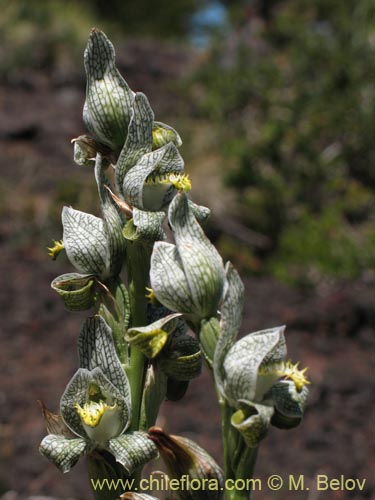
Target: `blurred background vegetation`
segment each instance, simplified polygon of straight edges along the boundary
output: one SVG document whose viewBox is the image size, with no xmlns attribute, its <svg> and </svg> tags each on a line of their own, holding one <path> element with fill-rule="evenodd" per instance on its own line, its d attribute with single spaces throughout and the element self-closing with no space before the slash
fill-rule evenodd
<svg viewBox="0 0 375 500">
<path fill-rule="evenodd" d="M 222 252 L 248 272 L 271 273 L 294 284 L 312 286 L 328 276 L 349 279 L 362 276 L 374 263 L 374 205 L 375 169 L 374 139 L 375 103 L 375 3 L 371 0 L 349 1 L 333 0 L 222 0 L 136 1 L 114 0 L 0 0 L 0 80 L 7 85 L 17 84 L 27 72 L 36 71 L 64 75 L 62 83 L 72 74 L 82 73 L 82 51 L 90 28 L 97 24 L 116 42 L 124 41 L 124 51 L 131 40 L 147 40 L 157 55 L 165 47 L 189 51 L 191 61 L 167 87 L 175 97 L 170 122 L 183 130 L 188 171 L 190 160 L 194 180 L 207 162 L 206 155 L 213 151 L 213 175 L 220 178 L 221 211 L 210 230 Z M 80 191 L 74 183 L 61 188 L 76 197 Z M 156 95 L 148 95 L 152 103 Z"/>
</svg>

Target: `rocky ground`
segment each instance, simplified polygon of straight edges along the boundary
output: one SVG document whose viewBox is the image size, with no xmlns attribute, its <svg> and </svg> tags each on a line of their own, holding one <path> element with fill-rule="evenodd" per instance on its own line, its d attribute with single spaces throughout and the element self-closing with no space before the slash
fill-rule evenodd
<svg viewBox="0 0 375 500">
<path fill-rule="evenodd" d="M 69 140 L 83 132 L 81 120 L 84 85 L 83 75 L 77 70 L 77 75 L 49 74 L 15 75 L 12 81 L 4 81 L 0 89 L 1 193 L 0 200 L 0 299 L 2 324 L 0 362 L 2 369 L 0 397 L 0 490 L 3 500 L 19 500 L 28 497 L 52 496 L 63 499 L 91 499 L 84 464 L 80 463 L 69 475 L 63 476 L 38 453 L 38 445 L 45 432 L 37 402 L 40 398 L 53 410 L 57 410 L 60 394 L 77 367 L 76 339 L 83 316 L 66 312 L 48 285 L 54 277 L 71 269 L 64 259 L 52 263 L 44 252 L 51 239 L 61 237 L 59 214 L 64 203 L 89 211 L 95 204 L 91 173 L 74 166 Z M 261 447 L 256 474 L 263 482 L 263 489 L 254 495 L 255 499 L 297 499 L 314 500 L 375 498 L 374 467 L 374 367 L 373 363 L 375 318 L 374 305 L 375 278 L 369 273 L 356 282 L 328 282 L 313 293 L 303 294 L 269 277 L 246 278 L 247 299 L 242 333 L 286 323 L 290 357 L 308 366 L 312 385 L 308 410 L 301 427 L 289 432 L 272 429 Z M 220 418 L 208 374 L 204 373 L 202 378 L 192 383 L 184 400 L 178 403 L 165 402 L 159 422 L 167 431 L 194 438 L 220 460 Z M 166 99 L 164 82 L 184 72 L 184 67 L 166 71 L 170 64 L 154 61 L 152 68 L 135 71 L 136 60 L 128 59 L 123 62 L 125 71 L 130 71 L 132 87 L 160 97 L 156 107 L 162 120 L 173 112 L 174 98 Z M 334 478 L 341 477 L 366 479 L 365 490 L 315 492 L 314 479 L 319 473 Z M 264 483 L 271 474 L 303 476 L 311 491 L 269 491 Z M 137 57 L 147 56 L 147 46 L 140 49 Z M 175 58 L 173 51 L 162 56 L 169 61 Z"/>
</svg>

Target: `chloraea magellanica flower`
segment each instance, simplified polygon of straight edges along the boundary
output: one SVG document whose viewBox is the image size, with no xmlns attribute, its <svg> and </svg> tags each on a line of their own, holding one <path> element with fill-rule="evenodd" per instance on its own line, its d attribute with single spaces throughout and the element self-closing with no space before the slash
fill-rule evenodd
<svg viewBox="0 0 375 500">
<path fill-rule="evenodd" d="M 118 275 L 121 269 L 125 254 L 125 239 L 122 233 L 122 221 L 118 208 L 106 187 L 107 183 L 102 167 L 102 156 L 98 153 L 96 158 L 95 173 L 101 205 L 102 218 L 64 206 L 62 215 L 63 231 L 63 244 L 68 258 L 79 272 L 65 274 L 56 278 L 51 284 L 52 288 L 60 294 L 64 301 L 66 307 L 71 310 L 82 310 L 90 308 L 95 302 L 95 282 L 104 283 Z"/>
<path fill-rule="evenodd" d="M 221 310 L 220 331 L 216 346 L 213 365 L 216 385 L 219 393 L 224 401 L 233 409 L 231 423 L 241 433 L 248 447 L 256 447 L 261 439 L 265 436 L 271 423 L 279 427 L 288 428 L 296 426 L 301 420 L 307 400 L 308 391 L 306 385 L 309 383 L 305 376 L 305 370 L 299 370 L 297 365 L 285 360 L 287 351 L 283 327 L 277 327 L 249 334 L 237 341 L 235 339 L 238 333 L 243 304 L 243 285 L 235 269 L 229 264 L 226 268 L 228 286 Z"/>
<path fill-rule="evenodd" d="M 67 472 L 78 460 L 80 456 L 96 449 L 106 450 L 112 454 L 118 462 L 122 464 L 128 474 L 157 456 L 157 449 L 144 432 L 126 432 L 131 422 L 131 400 L 129 383 L 115 350 L 111 330 L 101 316 L 95 316 L 86 320 L 82 327 L 78 342 L 80 363 L 80 367 L 69 383 L 61 399 L 60 408 L 63 421 L 73 434 L 73 438 L 62 433 L 56 434 L 50 433 L 43 439 L 39 450 L 62 471 Z"/>
<path fill-rule="evenodd" d="M 199 324 L 202 319 L 214 317 L 217 315 L 225 284 L 225 274 L 222 259 L 215 248 L 206 237 L 193 212 L 184 193 L 178 193 L 170 204 L 168 214 L 169 222 L 174 235 L 175 244 L 164 242 L 156 242 L 153 249 L 150 274 L 151 285 L 156 298 L 163 305 L 173 311 L 183 313 L 187 319 Z"/>
</svg>

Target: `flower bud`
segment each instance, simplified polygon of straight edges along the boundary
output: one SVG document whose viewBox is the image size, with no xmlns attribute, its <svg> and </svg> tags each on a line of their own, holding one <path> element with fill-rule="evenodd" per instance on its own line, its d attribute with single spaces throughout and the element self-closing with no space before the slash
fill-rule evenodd
<svg viewBox="0 0 375 500">
<path fill-rule="evenodd" d="M 179 193 L 172 201 L 169 208 L 169 221 L 175 236 L 176 245 L 163 242 L 155 242 L 152 256 L 150 275 L 152 288 L 158 301 L 171 310 L 183 313 L 196 325 L 203 319 L 209 319 L 217 315 L 224 289 L 225 275 L 222 259 L 213 245 L 208 240 L 192 212 L 185 194 Z"/>
<path fill-rule="evenodd" d="M 83 113 L 83 120 L 88 130 L 97 141 L 107 146 L 113 151 L 118 154 L 125 143 L 135 95 L 118 71 L 115 65 L 115 54 L 114 47 L 104 33 L 94 28 L 90 35 L 84 56 L 84 60 L 87 78 L 86 97 Z"/>
</svg>

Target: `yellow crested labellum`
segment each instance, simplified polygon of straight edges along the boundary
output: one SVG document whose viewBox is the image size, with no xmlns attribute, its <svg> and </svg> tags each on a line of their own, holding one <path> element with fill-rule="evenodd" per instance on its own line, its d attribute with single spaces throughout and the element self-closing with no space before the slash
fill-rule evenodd
<svg viewBox="0 0 375 500">
<path fill-rule="evenodd" d="M 119 435 L 124 427 L 124 423 L 121 417 L 121 409 L 116 403 L 111 406 L 101 399 L 98 400 L 98 392 L 92 389 L 94 393 L 93 397 L 97 400 L 91 400 L 87 402 L 81 407 L 77 402 L 74 406 L 81 420 L 84 429 L 89 439 L 101 444 L 107 443 L 111 439 Z"/>
<path fill-rule="evenodd" d="M 191 180 L 187 174 L 173 174 L 173 173 L 168 175 L 168 177 L 164 180 L 160 182 L 163 184 L 169 184 L 173 185 L 176 189 L 180 191 L 187 192 L 191 190 L 192 186 Z"/>
<path fill-rule="evenodd" d="M 64 248 L 64 245 L 63 240 L 57 241 L 59 240 L 55 240 L 53 241 L 54 245 L 53 247 L 47 247 L 48 253 L 49 256 L 54 260 L 55 260 Z"/>
<path fill-rule="evenodd" d="M 77 402 L 74 406 L 82 421 L 82 422 L 90 427 L 94 427 L 98 426 L 102 418 L 106 411 L 115 409 L 116 405 L 109 406 L 102 400 L 98 402 L 92 401 L 85 403 L 82 408 Z"/>
<path fill-rule="evenodd" d="M 310 384 L 310 381 L 306 378 L 305 374 L 308 369 L 306 366 L 303 370 L 298 370 L 299 362 L 294 365 L 292 364 L 291 359 L 285 363 L 284 372 L 283 376 L 288 379 L 292 380 L 294 383 L 298 392 L 300 392 L 305 385 Z"/>
<path fill-rule="evenodd" d="M 258 375 L 261 377 L 269 377 L 277 379 L 284 378 L 292 380 L 294 383 L 298 392 L 300 392 L 305 385 L 310 384 L 310 381 L 306 378 L 305 374 L 308 368 L 301 370 L 298 368 L 299 362 L 293 365 L 290 359 L 286 362 L 283 361 L 266 365 L 261 366 L 258 371 Z"/>
<path fill-rule="evenodd" d="M 171 173 L 163 175 L 158 175 L 154 177 L 150 176 L 146 181 L 146 185 L 153 185 L 157 184 L 166 185 L 171 185 L 175 187 L 179 191 L 187 192 L 191 190 L 192 186 L 191 180 L 187 174 L 180 174 Z"/>
</svg>

